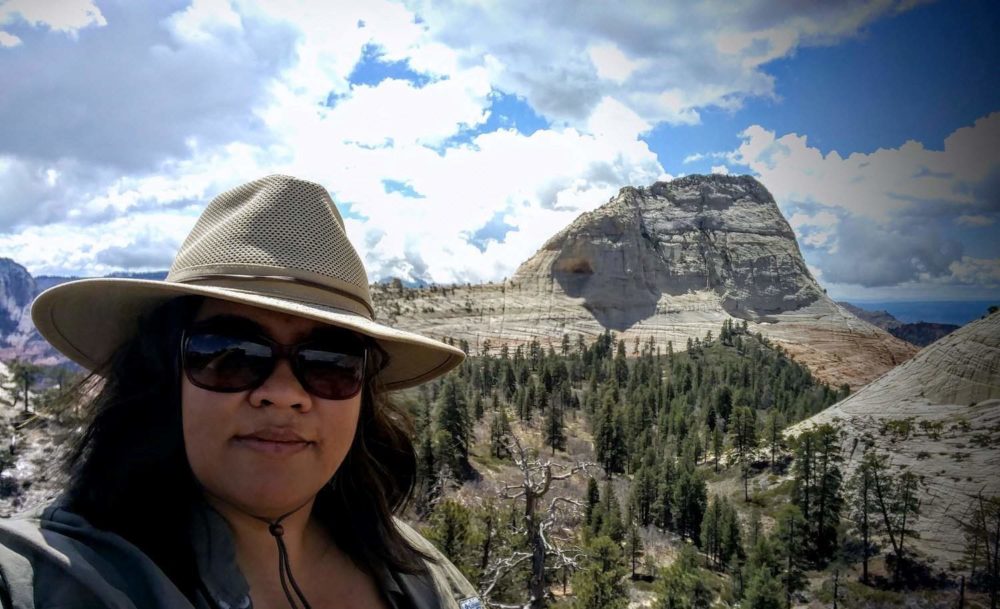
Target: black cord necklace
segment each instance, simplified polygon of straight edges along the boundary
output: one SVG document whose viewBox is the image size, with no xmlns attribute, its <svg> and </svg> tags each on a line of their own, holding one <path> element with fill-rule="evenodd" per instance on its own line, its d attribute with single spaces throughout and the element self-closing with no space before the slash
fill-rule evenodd
<svg viewBox="0 0 1000 609">
<path fill-rule="evenodd" d="M 312 609 L 301 589 L 293 577 L 287 550 L 283 538 L 284 531 L 281 521 L 304 507 L 310 502 L 306 503 L 272 521 L 272 520 L 252 514 L 250 516 L 268 524 L 268 530 L 275 540 L 278 548 L 278 563 L 279 575 L 283 591 L 292 609 L 301 609 L 290 591 L 294 591 L 303 609 Z"/>
</svg>

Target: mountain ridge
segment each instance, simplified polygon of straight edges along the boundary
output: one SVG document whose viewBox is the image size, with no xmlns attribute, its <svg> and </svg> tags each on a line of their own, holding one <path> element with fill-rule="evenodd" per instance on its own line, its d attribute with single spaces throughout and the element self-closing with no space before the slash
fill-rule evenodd
<svg viewBox="0 0 1000 609">
<path fill-rule="evenodd" d="M 371 285 L 378 320 L 429 336 L 466 342 L 478 353 L 488 344 L 523 344 L 537 338 L 551 345 L 565 334 L 580 335 L 589 341 L 611 329 L 628 342 L 653 340 L 663 348 L 683 349 L 688 339 L 715 332 L 726 319 L 747 320 L 751 327 L 776 341 L 828 383 L 859 387 L 913 355 L 916 349 L 852 315 L 828 298 L 806 266 L 792 231 L 767 189 L 751 176 L 691 176 L 643 187 L 624 187 L 603 206 L 585 213 L 555 234 L 505 282 L 465 286 L 404 287 L 400 282 Z M 0 358 L 22 353 L 43 361 L 55 355 L 35 333 L 14 343 L 0 334 Z M 64 278 L 45 278 L 42 284 L 54 284 Z M 31 322 L 25 305 L 19 318 Z"/>
</svg>

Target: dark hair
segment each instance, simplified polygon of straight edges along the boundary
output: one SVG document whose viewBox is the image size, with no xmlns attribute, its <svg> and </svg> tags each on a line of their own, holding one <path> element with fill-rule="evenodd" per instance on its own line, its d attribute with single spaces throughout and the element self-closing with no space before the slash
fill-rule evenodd
<svg viewBox="0 0 1000 609">
<path fill-rule="evenodd" d="M 100 386 L 83 399 L 91 410 L 89 424 L 67 458 L 68 485 L 63 506 L 87 519 L 92 525 L 118 534 L 145 552 L 183 592 L 192 598 L 200 582 L 190 538 L 192 507 L 202 494 L 186 458 L 181 422 L 179 348 L 182 329 L 192 321 L 203 299 L 199 297 L 181 297 L 163 304 L 141 320 L 134 338 L 119 348 L 109 362 L 81 386 Z M 412 546 L 396 529 L 391 515 L 404 508 L 411 497 L 416 477 L 416 459 L 409 418 L 389 400 L 381 386 L 378 373 L 389 357 L 371 340 L 358 427 L 351 448 L 332 480 L 319 491 L 312 512 L 324 524 L 335 542 L 361 568 L 373 574 L 381 567 L 407 573 L 425 573 L 427 555 Z"/>
</svg>

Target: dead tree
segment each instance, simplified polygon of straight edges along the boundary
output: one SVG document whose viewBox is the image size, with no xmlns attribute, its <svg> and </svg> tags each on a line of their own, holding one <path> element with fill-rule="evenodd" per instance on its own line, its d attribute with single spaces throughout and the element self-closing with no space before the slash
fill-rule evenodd
<svg viewBox="0 0 1000 609">
<path fill-rule="evenodd" d="M 532 451 L 526 450 L 516 434 L 511 434 L 513 463 L 520 469 L 521 479 L 518 483 L 505 486 L 500 492 L 501 497 L 515 501 L 524 500 L 524 508 L 522 525 L 528 542 L 528 552 L 517 552 L 492 562 L 487 579 L 480 584 L 481 596 L 488 601 L 498 582 L 508 573 L 523 563 L 530 561 L 531 569 L 528 590 L 528 601 L 522 605 L 506 605 L 490 601 L 491 606 L 503 609 L 523 608 L 528 609 L 542 609 L 548 600 L 548 583 L 547 572 L 557 572 L 561 569 L 575 570 L 584 553 L 581 549 L 572 545 L 568 539 L 561 539 L 552 530 L 561 505 L 569 505 L 583 508 L 582 502 L 565 496 L 557 496 L 548 501 L 547 506 L 543 506 L 543 500 L 552 489 L 552 482 L 568 479 L 579 472 L 585 472 L 596 466 L 591 463 L 579 463 L 569 467 L 541 459 Z M 546 559 L 553 559 L 547 567 Z"/>
</svg>

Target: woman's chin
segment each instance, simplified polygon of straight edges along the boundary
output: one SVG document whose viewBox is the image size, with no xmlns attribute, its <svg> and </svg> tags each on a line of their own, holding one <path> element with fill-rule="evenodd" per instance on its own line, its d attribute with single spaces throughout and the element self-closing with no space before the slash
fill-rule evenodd
<svg viewBox="0 0 1000 609">
<path fill-rule="evenodd" d="M 237 489 L 227 489 L 223 492 L 217 493 L 208 493 L 217 500 L 248 515 L 264 518 L 274 519 L 293 512 L 307 504 L 315 497 L 320 489 L 304 488 L 300 486 L 294 487 L 284 484 L 263 485 L 258 483 Z"/>
</svg>

